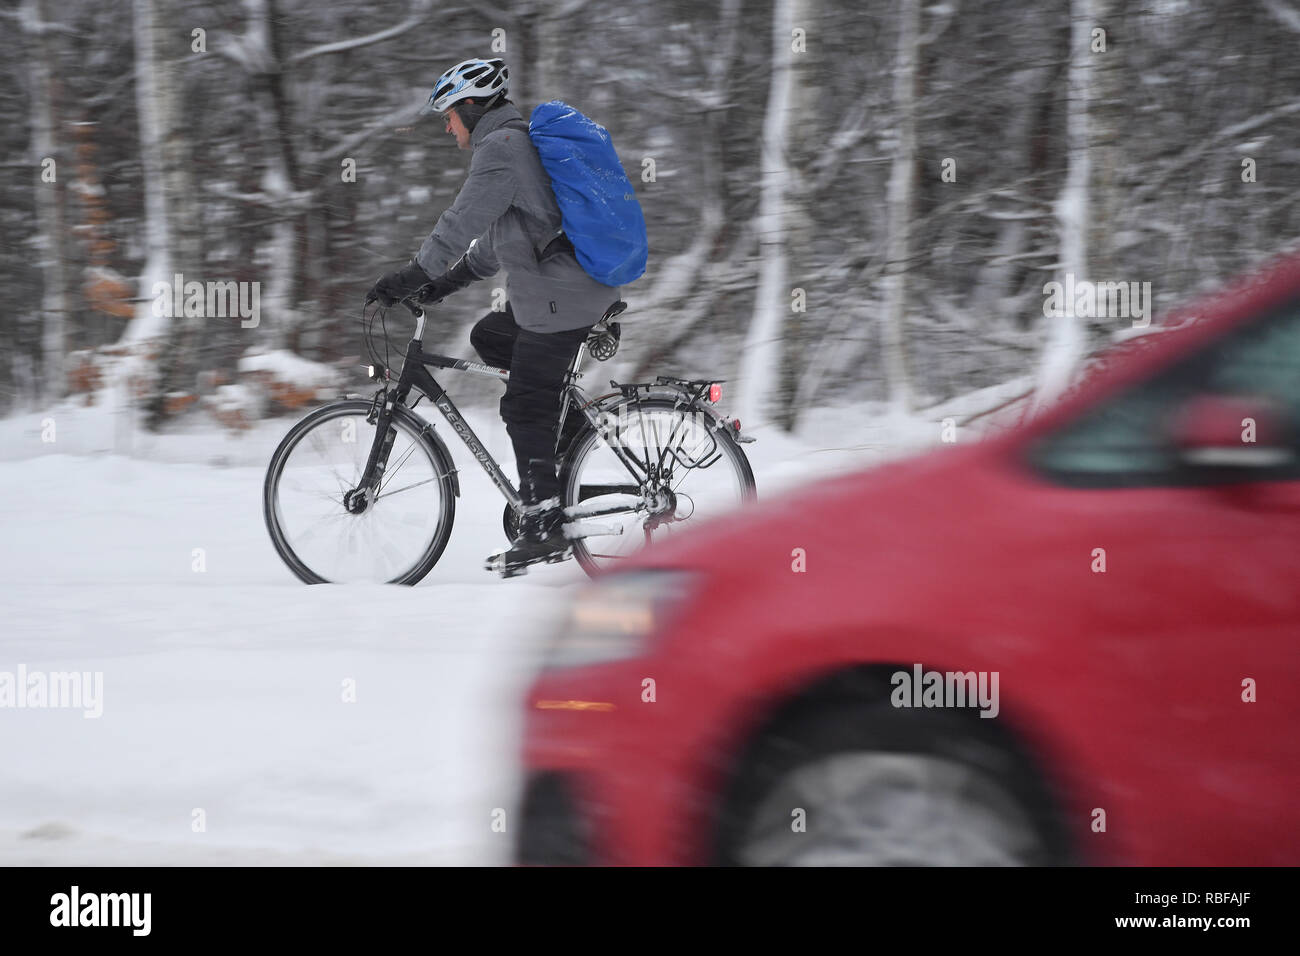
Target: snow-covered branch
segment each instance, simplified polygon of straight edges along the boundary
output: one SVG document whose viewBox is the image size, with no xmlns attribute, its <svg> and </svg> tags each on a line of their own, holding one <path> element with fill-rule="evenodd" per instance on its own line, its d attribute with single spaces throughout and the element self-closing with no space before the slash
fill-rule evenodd
<svg viewBox="0 0 1300 956">
<path fill-rule="evenodd" d="M 959 0 L 937 4 L 927 9 L 927 12 L 932 14 L 937 18 L 930 28 L 918 41 L 918 46 L 927 46 L 938 40 L 948 28 L 957 18 L 960 8 Z"/>
<path fill-rule="evenodd" d="M 63 24 L 44 20 L 35 5 L 26 2 L 16 10 L 0 10 L 0 16 L 17 22 L 22 31 L 31 36 L 39 36 L 56 33 L 81 38 L 88 36 Z"/>
<path fill-rule="evenodd" d="M 318 56 L 343 52 L 382 42 L 404 34 L 420 24 L 426 19 L 432 0 L 413 0 L 410 13 L 403 21 L 391 27 L 360 37 L 317 45 L 298 52 L 289 57 L 290 63 L 298 63 Z M 453 8 L 448 10 L 440 11 L 439 16 L 444 18 L 459 12 L 462 8 Z"/>
<path fill-rule="evenodd" d="M 1294 32 L 1300 33 L 1300 11 L 1279 0 L 1261 0 L 1262 4 L 1267 12 L 1283 26 Z"/>
<path fill-rule="evenodd" d="M 1300 100 L 1295 100 L 1283 105 L 1226 127 L 1192 147 L 1183 151 L 1178 159 L 1169 164 L 1155 179 L 1134 190 L 1131 201 L 1134 205 L 1160 191 L 1173 175 L 1199 161 L 1211 150 L 1219 147 L 1225 142 L 1286 117 L 1300 112 Z"/>
<path fill-rule="evenodd" d="M 409 125 L 418 112 L 418 105 L 407 105 L 393 110 L 379 119 L 328 148 L 307 155 L 307 161 L 313 163 L 323 162 L 346 156 L 367 140 L 379 133 L 404 125 Z M 336 173 L 332 169 L 328 177 L 335 177 Z"/>
</svg>

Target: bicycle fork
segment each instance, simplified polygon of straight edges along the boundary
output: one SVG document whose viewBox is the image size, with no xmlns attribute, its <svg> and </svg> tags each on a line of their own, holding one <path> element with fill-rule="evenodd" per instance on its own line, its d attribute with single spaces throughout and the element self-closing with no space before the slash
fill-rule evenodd
<svg viewBox="0 0 1300 956">
<path fill-rule="evenodd" d="M 364 470 L 356 486 L 344 495 L 344 505 L 351 514 L 360 514 L 373 504 L 380 488 L 397 432 L 392 423 L 394 400 L 390 392 L 384 390 L 376 395 L 366 419 L 368 423 L 376 425 L 376 435 L 371 447 Z"/>
</svg>

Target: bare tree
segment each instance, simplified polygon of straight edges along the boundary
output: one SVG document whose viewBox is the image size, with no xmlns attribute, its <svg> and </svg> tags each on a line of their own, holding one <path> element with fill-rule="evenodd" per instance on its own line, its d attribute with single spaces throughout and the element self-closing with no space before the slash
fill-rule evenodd
<svg viewBox="0 0 1300 956">
<path fill-rule="evenodd" d="M 1092 179 L 1092 155 L 1089 149 L 1090 135 L 1089 112 L 1093 96 L 1093 77 L 1095 66 L 1090 49 L 1091 35 L 1097 0 L 1071 0 L 1070 56 L 1067 125 L 1067 174 L 1056 205 L 1060 239 L 1060 264 L 1062 277 L 1073 275 L 1077 281 L 1089 278 L 1090 190 Z M 1041 405 L 1051 402 L 1065 389 L 1073 372 L 1086 350 L 1086 332 L 1081 318 L 1075 314 L 1074 301 L 1068 301 L 1063 315 L 1047 317 L 1047 335 L 1038 370 L 1035 401 Z"/>
<path fill-rule="evenodd" d="M 135 60 L 135 87 L 139 132 L 139 162 L 143 173 L 144 205 L 142 242 L 146 258 L 140 277 L 140 288 L 135 319 L 127 326 L 122 337 L 123 344 L 132 345 L 163 338 L 168 324 L 154 307 L 154 286 L 161 282 L 171 283 L 174 276 L 171 227 L 163 159 L 163 145 L 174 122 L 170 85 L 171 77 L 161 50 L 160 0 L 134 0 L 133 16 L 136 41 Z"/>
<path fill-rule="evenodd" d="M 56 49 L 57 33 L 55 26 L 45 20 L 43 0 L 23 0 L 20 23 L 23 31 L 33 42 L 35 50 L 27 59 L 31 73 L 31 160 L 35 170 L 34 185 L 37 205 L 39 262 L 43 277 L 41 353 L 42 365 L 41 388 L 46 398 L 59 398 L 66 392 L 64 365 L 67 349 L 66 333 L 69 304 L 66 267 L 65 181 L 72 171 L 55 133 L 58 126 L 52 69 L 58 58 Z"/>
<path fill-rule="evenodd" d="M 762 149 L 759 165 L 760 200 L 756 226 L 759 238 L 759 275 L 754 311 L 745 340 L 740 366 L 740 418 L 758 423 L 768 420 L 773 413 L 769 405 L 781 372 L 784 328 L 790 293 L 787 277 L 788 190 L 791 174 L 787 159 L 788 141 L 795 123 L 793 30 L 805 12 L 803 0 L 774 0 L 772 18 L 772 56 L 770 85 L 763 127 Z"/>
<path fill-rule="evenodd" d="M 917 64 L 920 47 L 920 0 L 901 0 L 898 45 L 894 76 L 894 97 L 898 137 L 888 189 L 889 233 L 887 252 L 887 273 L 884 279 L 886 298 L 882 319 L 882 338 L 885 373 L 890 403 L 896 411 L 906 413 L 911 407 L 911 388 L 907 367 L 904 331 L 907 305 L 907 273 L 909 262 L 916 156 L 916 108 Z"/>
</svg>

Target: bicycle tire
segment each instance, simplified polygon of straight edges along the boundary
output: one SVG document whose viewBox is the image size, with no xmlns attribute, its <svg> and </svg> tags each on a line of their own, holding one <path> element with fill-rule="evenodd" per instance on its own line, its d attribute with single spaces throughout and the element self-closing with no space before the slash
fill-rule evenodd
<svg viewBox="0 0 1300 956">
<path fill-rule="evenodd" d="M 274 547 L 281 559 L 299 579 L 308 584 L 334 583 L 313 568 L 297 554 L 287 539 L 279 516 L 278 499 L 279 482 L 290 454 L 306 436 L 326 422 L 351 415 L 365 416 L 372 406 L 368 400 L 347 399 L 333 402 L 315 410 L 296 423 L 280 442 L 272 456 L 263 485 L 263 501 L 264 519 Z M 423 579 L 436 564 L 449 541 L 454 522 L 457 491 L 454 462 L 441 440 L 424 421 L 401 405 L 394 408 L 393 425 L 406 432 L 427 454 L 437 477 L 443 507 L 434 534 L 419 559 L 411 568 L 387 581 L 392 584 L 413 585 Z"/>
<path fill-rule="evenodd" d="M 564 507 L 573 507 L 579 503 L 579 491 L 576 482 L 584 459 L 592 445 L 600 440 L 599 432 L 588 422 L 573 438 L 561 466 L 559 477 Z M 739 505 L 756 499 L 756 485 L 751 464 L 740 445 L 724 427 L 711 431 L 724 455 L 734 466 L 741 490 Z M 674 398 L 652 397 L 629 402 L 627 407 L 636 407 L 644 411 L 663 411 L 673 413 L 694 413 L 713 418 L 712 412 L 697 405 L 685 404 Z M 573 541 L 574 556 L 587 574 L 594 577 L 602 570 L 584 539 L 579 538 Z"/>
</svg>

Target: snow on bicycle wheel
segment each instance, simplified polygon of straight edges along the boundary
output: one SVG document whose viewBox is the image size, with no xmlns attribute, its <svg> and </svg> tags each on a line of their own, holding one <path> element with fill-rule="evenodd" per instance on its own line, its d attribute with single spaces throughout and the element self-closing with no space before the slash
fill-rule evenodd
<svg viewBox="0 0 1300 956">
<path fill-rule="evenodd" d="M 617 415 L 605 415 L 603 432 L 588 431 L 578 438 L 561 475 L 567 510 L 572 520 L 565 530 L 575 539 L 574 554 L 589 574 L 607 568 L 645 546 L 670 537 L 704 518 L 716 517 L 740 505 L 754 494 L 754 479 L 747 459 L 729 434 L 716 426 L 713 416 L 667 399 L 647 399 L 621 406 Z"/>
</svg>

